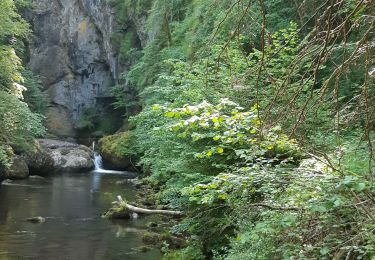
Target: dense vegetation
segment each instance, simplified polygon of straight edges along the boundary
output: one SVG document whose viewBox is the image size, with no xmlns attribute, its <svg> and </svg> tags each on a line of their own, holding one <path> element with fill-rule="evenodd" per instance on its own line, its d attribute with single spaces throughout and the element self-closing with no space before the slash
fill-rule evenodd
<svg viewBox="0 0 375 260">
<path fill-rule="evenodd" d="M 112 88 L 116 99 L 114 107 L 125 112 L 126 121 L 121 129 L 125 132 L 102 138 L 103 150 L 119 159 L 136 159 L 147 176 L 145 180 L 155 188 L 157 203 L 185 212 L 185 217 L 169 232 L 187 239 L 185 247 L 175 249 L 165 241 L 163 248 L 166 259 L 375 259 L 375 188 L 374 184 L 375 76 L 375 0 L 320 0 L 316 1 L 288 0 L 251 1 L 235 0 L 108 0 L 116 12 L 117 23 L 112 41 L 118 52 L 123 73 L 118 85 Z M 12 164 L 12 156 L 29 150 L 33 139 L 44 135 L 43 118 L 46 103 L 38 78 L 25 68 L 27 40 L 31 32 L 29 26 L 18 13 L 29 4 L 27 0 L 0 0 L 0 174 Z M 97 111 L 88 108 L 76 128 L 96 132 L 95 136 L 114 131 L 111 118 L 99 123 Z"/>
<path fill-rule="evenodd" d="M 142 113 L 130 118 L 129 134 L 113 136 L 110 140 L 117 145 L 110 146 L 118 156 L 140 158 L 139 163 L 149 175 L 146 180 L 155 186 L 159 203 L 186 212 L 186 218 L 170 232 L 188 238 L 188 246 L 179 250 L 172 250 L 166 242 L 163 248 L 167 259 L 331 259 L 371 259 L 375 257 L 375 244 L 374 221 L 375 203 L 373 142 L 375 121 L 374 105 L 375 1 L 278 1 L 214 1 L 110 0 L 115 7 L 118 24 L 113 40 L 117 45 L 125 70 L 119 85 L 114 88 L 117 99 L 115 105 L 131 111 L 134 101 L 130 102 L 128 93 L 138 93 L 138 105 L 143 107 Z M 138 32 L 132 25 L 144 24 L 144 31 Z"/>
<path fill-rule="evenodd" d="M 42 136 L 46 133 L 42 122 L 46 104 L 39 80 L 31 72 L 24 68 L 22 60 L 25 56 L 25 44 L 30 34 L 29 25 L 23 20 L 18 12 L 29 4 L 25 1 L 1 0 L 0 5 L 0 175 L 3 170 L 11 165 L 11 157 L 16 153 L 20 153 L 30 149 L 33 142 L 30 142 L 33 138 Z"/>
</svg>

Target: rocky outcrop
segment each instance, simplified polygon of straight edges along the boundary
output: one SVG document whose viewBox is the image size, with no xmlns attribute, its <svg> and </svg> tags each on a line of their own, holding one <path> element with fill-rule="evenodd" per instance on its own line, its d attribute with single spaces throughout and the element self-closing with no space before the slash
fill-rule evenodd
<svg viewBox="0 0 375 260">
<path fill-rule="evenodd" d="M 10 168 L 6 169 L 5 170 L 3 175 L 2 178 L 7 179 L 12 179 L 10 180 L 19 179 L 24 179 L 28 177 L 29 175 L 29 170 L 26 161 L 20 156 L 16 155 L 12 157 L 12 164 Z"/>
<path fill-rule="evenodd" d="M 46 90 L 50 98 L 50 103 L 47 121 L 50 132 L 58 136 L 75 136 L 74 128 L 85 108 L 94 107 L 100 111 L 109 103 L 112 97 L 110 90 L 117 78 L 117 60 L 110 43 L 112 28 L 113 18 L 111 9 L 104 0 L 34 0 L 33 5 L 33 11 L 29 18 L 30 22 L 33 26 L 34 38 L 30 45 L 30 59 L 29 66 L 36 74 L 40 75 Z"/>
<path fill-rule="evenodd" d="M 134 170 L 134 166 L 133 166 L 131 158 L 131 154 L 133 149 L 133 145 L 131 144 L 128 132 L 121 132 L 123 133 L 118 133 L 114 135 L 107 136 L 99 140 L 99 151 L 101 155 L 103 160 L 103 164 L 107 169 L 120 170 Z"/>
<path fill-rule="evenodd" d="M 94 169 L 94 164 L 92 158 L 93 158 L 93 154 L 92 150 L 85 146 L 73 143 L 61 141 L 46 139 L 42 139 L 38 141 L 45 150 L 49 153 L 53 161 L 54 171 L 59 172 L 81 172 L 88 171 Z"/>
<path fill-rule="evenodd" d="M 119 156 L 109 153 L 104 152 L 103 154 L 102 152 L 103 163 L 104 167 L 108 169 L 117 170 L 134 170 L 134 168 L 131 162 L 131 161 L 130 157 Z"/>
<path fill-rule="evenodd" d="M 35 141 L 34 147 L 33 151 L 31 151 L 27 152 L 22 155 L 26 162 L 28 166 L 30 175 L 35 175 L 46 176 L 52 174 L 55 170 L 54 165 L 54 161 L 51 155 L 48 150 L 42 147 L 38 141 Z"/>
</svg>

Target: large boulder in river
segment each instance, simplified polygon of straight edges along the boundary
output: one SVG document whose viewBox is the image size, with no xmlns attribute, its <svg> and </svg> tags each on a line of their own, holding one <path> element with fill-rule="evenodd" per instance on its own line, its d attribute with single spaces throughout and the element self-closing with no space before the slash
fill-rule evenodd
<svg viewBox="0 0 375 260">
<path fill-rule="evenodd" d="M 12 157 L 12 163 L 10 167 L 6 169 L 5 170 L 2 177 L 8 179 L 24 179 L 28 177 L 29 175 L 29 171 L 28 166 L 26 162 L 21 156 L 16 155 Z"/>
<path fill-rule="evenodd" d="M 42 147 L 49 153 L 53 161 L 54 171 L 61 172 L 77 172 L 88 171 L 94 169 L 93 156 L 93 151 L 87 147 L 79 144 L 61 141 L 56 140 L 44 139 L 40 139 L 39 142 Z"/>
<path fill-rule="evenodd" d="M 50 174 L 54 172 L 55 167 L 54 165 L 54 161 L 50 153 L 50 151 L 43 147 L 42 147 L 38 141 L 35 141 L 34 148 L 32 151 L 29 151 L 23 154 L 23 158 L 24 158 L 29 168 L 30 175 L 38 175 L 45 176 Z"/>
<path fill-rule="evenodd" d="M 102 157 L 105 168 L 116 170 L 128 170 L 134 168 L 131 156 L 133 152 L 134 146 L 132 143 L 132 139 L 129 132 L 122 132 L 114 135 L 107 136 L 99 140 L 99 150 Z"/>
</svg>

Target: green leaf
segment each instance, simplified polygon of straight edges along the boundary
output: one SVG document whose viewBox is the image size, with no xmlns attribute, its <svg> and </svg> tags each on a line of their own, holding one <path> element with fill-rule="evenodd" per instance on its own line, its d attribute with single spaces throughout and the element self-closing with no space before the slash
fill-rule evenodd
<svg viewBox="0 0 375 260">
<path fill-rule="evenodd" d="M 345 176 L 343 183 L 348 186 L 349 185 L 351 184 L 354 179 L 354 177 L 352 176 Z"/>
<path fill-rule="evenodd" d="M 225 150 L 221 147 L 218 147 L 217 149 L 217 153 L 222 154 L 224 151 Z"/>
<path fill-rule="evenodd" d="M 214 141 L 218 141 L 220 138 L 220 136 L 214 136 L 213 139 Z"/>
<path fill-rule="evenodd" d="M 152 106 L 152 110 L 160 110 L 160 108 L 161 108 L 159 104 L 155 104 Z"/>
<path fill-rule="evenodd" d="M 169 111 L 164 114 L 164 115 L 169 118 L 170 118 L 174 117 L 175 113 L 173 111 Z"/>
<path fill-rule="evenodd" d="M 323 255 L 327 255 L 330 251 L 328 247 L 322 247 L 320 250 L 320 254 Z"/>
<path fill-rule="evenodd" d="M 356 183 L 355 187 L 354 185 L 354 189 L 356 192 L 360 192 L 366 189 L 366 184 L 364 183 Z"/>
<path fill-rule="evenodd" d="M 343 205 L 343 200 L 342 202 L 341 198 L 336 198 L 334 201 L 334 206 L 337 207 L 341 207 L 339 206 Z"/>
</svg>

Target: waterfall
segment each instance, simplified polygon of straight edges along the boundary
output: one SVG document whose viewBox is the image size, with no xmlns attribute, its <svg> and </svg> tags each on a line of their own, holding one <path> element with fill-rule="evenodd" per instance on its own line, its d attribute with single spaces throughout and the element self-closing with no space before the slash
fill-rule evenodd
<svg viewBox="0 0 375 260">
<path fill-rule="evenodd" d="M 94 159 L 95 171 L 100 171 L 105 170 L 101 167 L 103 167 L 102 156 L 98 153 L 94 153 Z"/>
<path fill-rule="evenodd" d="M 130 178 L 134 178 L 136 177 L 135 173 L 124 171 L 111 170 L 107 170 L 103 168 L 103 161 L 102 157 L 99 153 L 95 152 L 94 155 L 94 159 L 93 159 L 95 167 L 94 173 L 111 174 L 121 174 Z"/>
</svg>

